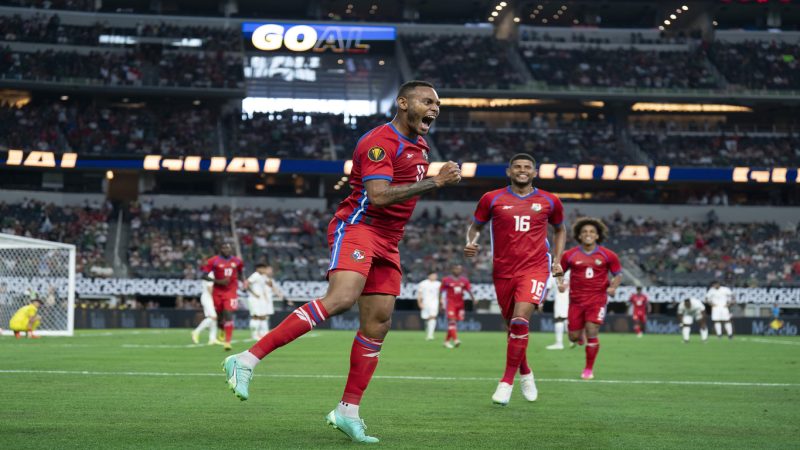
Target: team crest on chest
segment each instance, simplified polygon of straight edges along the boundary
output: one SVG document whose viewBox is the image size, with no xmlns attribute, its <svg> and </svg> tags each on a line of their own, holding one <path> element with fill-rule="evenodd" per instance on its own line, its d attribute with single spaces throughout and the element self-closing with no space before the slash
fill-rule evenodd
<svg viewBox="0 0 800 450">
<path fill-rule="evenodd" d="M 534 203 L 531 205 L 531 209 L 536 212 L 540 212 L 542 209 L 542 205 L 538 203 Z"/>
<path fill-rule="evenodd" d="M 599 266 L 600 264 L 601 266 L 602 262 L 600 259 L 595 259 L 594 261 L 595 265 Z"/>
<path fill-rule="evenodd" d="M 381 147 L 376 146 L 368 149 L 367 155 L 370 160 L 374 162 L 378 162 L 382 161 L 385 157 L 386 153 Z"/>
<path fill-rule="evenodd" d="M 351 256 L 354 261 L 359 262 L 364 260 L 365 258 L 365 254 L 362 250 L 357 249 L 355 250 L 354 250 Z"/>
</svg>

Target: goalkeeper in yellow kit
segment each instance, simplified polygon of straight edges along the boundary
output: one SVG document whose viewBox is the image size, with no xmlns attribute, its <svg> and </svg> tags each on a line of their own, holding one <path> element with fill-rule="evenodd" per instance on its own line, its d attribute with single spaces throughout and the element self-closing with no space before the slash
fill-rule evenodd
<svg viewBox="0 0 800 450">
<path fill-rule="evenodd" d="M 18 309 L 9 322 L 9 328 L 13 331 L 16 338 L 20 338 L 22 332 L 25 332 L 29 338 L 37 338 L 40 337 L 34 334 L 34 330 L 40 325 L 41 319 L 38 313 L 38 309 L 42 306 L 42 301 L 38 299 L 33 299 L 31 303 Z"/>
</svg>

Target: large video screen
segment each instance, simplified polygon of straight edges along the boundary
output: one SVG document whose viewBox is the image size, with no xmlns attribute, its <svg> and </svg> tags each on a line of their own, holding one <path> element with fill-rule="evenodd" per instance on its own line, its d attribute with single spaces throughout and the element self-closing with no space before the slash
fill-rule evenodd
<svg viewBox="0 0 800 450">
<path fill-rule="evenodd" d="M 396 28 L 391 26 L 362 26 L 334 24 L 312 24 L 277 22 L 243 22 L 242 29 L 245 51 L 252 52 L 328 54 L 359 54 L 388 55 L 393 53 L 396 36 Z"/>
</svg>

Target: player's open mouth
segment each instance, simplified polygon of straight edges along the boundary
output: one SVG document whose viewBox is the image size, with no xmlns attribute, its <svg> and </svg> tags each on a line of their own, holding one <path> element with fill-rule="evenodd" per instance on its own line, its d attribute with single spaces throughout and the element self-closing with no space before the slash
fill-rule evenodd
<svg viewBox="0 0 800 450">
<path fill-rule="evenodd" d="M 420 124 L 422 129 L 425 131 L 429 130 L 431 125 L 436 118 L 436 116 L 432 114 L 430 114 L 423 117 Z"/>
</svg>

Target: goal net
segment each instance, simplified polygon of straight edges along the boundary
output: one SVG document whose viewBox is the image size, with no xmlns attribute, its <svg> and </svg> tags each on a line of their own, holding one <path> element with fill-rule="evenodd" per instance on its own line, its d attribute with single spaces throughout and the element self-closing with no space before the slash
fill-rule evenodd
<svg viewBox="0 0 800 450">
<path fill-rule="evenodd" d="M 4 334 L 13 334 L 9 329 L 9 320 L 19 308 L 28 304 L 35 298 L 40 299 L 43 303 L 38 312 L 41 317 L 41 322 L 36 332 L 41 335 L 62 335 L 69 336 L 73 335 L 76 273 L 76 250 L 74 245 L 21 237 L 0 233 L 0 327 Z"/>
</svg>

